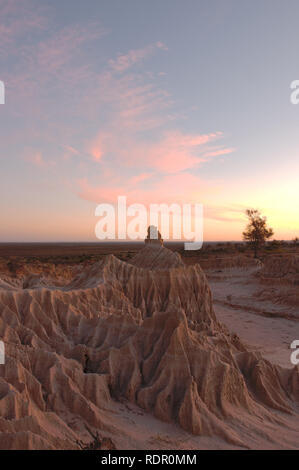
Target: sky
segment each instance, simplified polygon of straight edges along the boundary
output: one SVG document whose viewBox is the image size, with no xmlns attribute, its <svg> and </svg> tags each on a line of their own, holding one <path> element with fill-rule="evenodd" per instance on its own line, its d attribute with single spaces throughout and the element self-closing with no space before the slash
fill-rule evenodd
<svg viewBox="0 0 299 470">
<path fill-rule="evenodd" d="M 297 46 L 299 42 L 299 1 L 292 0 L 150 0 L 0 0 L 0 79 L 5 85 L 5 104 L 0 106 L 0 204 L 1 218 L 0 241 L 95 241 L 96 206 L 103 203 L 116 204 L 118 196 L 126 196 L 129 203 L 204 204 L 204 241 L 240 240 L 246 224 L 245 209 L 257 208 L 266 216 L 278 239 L 291 239 L 299 235 L 299 105 L 290 104 L 291 82 L 299 78 Z"/>
</svg>

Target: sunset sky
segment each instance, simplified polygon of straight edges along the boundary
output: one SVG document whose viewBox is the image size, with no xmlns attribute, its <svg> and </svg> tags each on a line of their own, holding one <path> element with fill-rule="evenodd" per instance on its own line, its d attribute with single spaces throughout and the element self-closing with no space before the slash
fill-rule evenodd
<svg viewBox="0 0 299 470">
<path fill-rule="evenodd" d="M 298 0 L 208 0 L 0 0 L 0 78 L 6 86 L 6 104 L 0 105 L 1 217 L 0 241 L 96 241 L 94 230 L 97 219 L 94 214 L 97 204 L 104 202 L 115 203 L 118 195 L 126 195 L 129 202 L 156 203 L 202 203 L 204 207 L 204 240 L 239 240 L 246 222 L 244 212 L 249 207 L 260 209 L 274 229 L 276 239 L 291 239 L 299 235 L 299 107 L 290 103 L 290 83 L 299 78 L 299 4 Z"/>
</svg>

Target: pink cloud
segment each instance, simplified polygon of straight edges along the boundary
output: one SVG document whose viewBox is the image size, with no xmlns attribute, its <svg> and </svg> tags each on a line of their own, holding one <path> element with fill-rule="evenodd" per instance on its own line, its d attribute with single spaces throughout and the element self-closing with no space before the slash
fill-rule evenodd
<svg viewBox="0 0 299 470">
<path fill-rule="evenodd" d="M 7 18 L 4 17 L 2 25 L 2 10 L 0 22 L 0 40 L 1 44 L 0 55 L 5 52 L 11 55 L 18 54 L 13 73 L 4 73 L 4 80 L 6 81 L 8 90 L 11 90 L 11 99 L 18 104 L 30 102 L 32 112 L 38 112 L 42 104 L 44 90 L 62 89 L 67 86 L 68 93 L 73 89 L 74 98 L 83 92 L 82 83 L 95 79 L 95 74 L 91 71 L 89 63 L 80 60 L 83 56 L 84 47 L 90 42 L 103 36 L 106 32 L 99 23 L 91 22 L 84 25 L 73 24 L 60 29 L 56 27 L 50 28 L 47 8 L 34 8 L 29 0 L 22 2 L 17 1 L 12 13 L 7 12 Z M 35 41 L 30 40 L 30 34 L 25 33 L 38 32 L 41 29 L 43 33 L 42 37 L 36 36 Z M 22 37 L 22 43 L 18 44 L 20 37 Z M 31 106 L 34 100 L 35 107 Z"/>
<path fill-rule="evenodd" d="M 102 158 L 105 152 L 106 151 L 104 150 L 109 151 L 109 146 L 105 146 L 105 140 L 107 140 L 104 135 L 101 132 L 90 144 L 87 149 L 88 153 L 92 156 L 93 160 L 99 162 Z"/>
<path fill-rule="evenodd" d="M 80 154 L 79 150 L 78 150 L 73 147 L 69 145 L 63 145 L 61 146 L 65 151 L 65 152 L 63 156 L 64 159 L 67 160 L 73 156 L 79 156 Z"/>
<path fill-rule="evenodd" d="M 156 48 L 162 49 L 163 50 L 167 50 L 167 47 L 161 42 L 157 42 L 147 46 L 143 48 L 130 50 L 127 54 L 120 55 L 115 59 L 110 59 L 109 62 L 110 67 L 115 71 L 119 72 L 123 72 L 153 53 Z"/>
<path fill-rule="evenodd" d="M 204 153 L 204 155 L 203 156 L 208 158 L 209 157 L 215 157 L 232 153 L 236 150 L 233 148 L 224 148 L 222 149 L 216 150 L 212 150 L 208 152 Z"/>
<path fill-rule="evenodd" d="M 48 161 L 44 159 L 42 153 L 40 152 L 36 152 L 31 155 L 24 158 L 26 159 L 26 160 L 36 166 L 42 168 L 53 166 L 57 165 L 56 164 L 56 162 L 52 161 Z"/>
<path fill-rule="evenodd" d="M 147 180 L 152 177 L 153 173 L 142 173 L 138 175 L 131 178 L 129 183 L 135 185 L 140 183 L 146 180 Z"/>
<path fill-rule="evenodd" d="M 106 127 L 118 129 L 130 129 L 134 132 L 156 128 L 165 123 L 168 119 L 162 111 L 170 107 L 172 103 L 168 92 L 156 86 L 155 83 L 145 80 L 143 76 L 138 76 L 127 73 L 120 76 L 106 70 L 100 77 L 98 91 L 93 95 L 89 97 L 89 102 L 88 106 L 95 104 L 101 103 L 103 108 L 109 109 Z"/>
<path fill-rule="evenodd" d="M 240 204 L 227 205 L 229 206 L 221 205 L 207 205 L 205 208 L 205 219 L 215 220 L 221 222 L 229 222 L 233 223 L 240 222 L 244 222 L 244 215 L 246 207 Z"/>
<path fill-rule="evenodd" d="M 178 121 L 182 116 L 178 115 L 174 116 L 170 113 L 165 113 L 166 109 L 171 107 L 172 103 L 169 93 L 155 86 L 154 82 L 144 81 L 138 76 L 127 73 L 120 75 L 116 72 L 120 70 L 126 72 L 130 65 L 144 58 L 156 48 L 164 48 L 164 44 L 156 43 L 145 48 L 132 51 L 125 55 L 110 61 L 110 70 L 106 70 L 100 77 L 99 99 L 103 102 L 103 108 L 107 107 L 110 111 L 98 135 L 93 138 L 86 148 L 87 152 L 92 156 L 94 160 L 103 162 L 105 155 L 112 154 L 120 165 L 142 168 L 147 171 L 153 170 L 168 173 L 175 173 L 187 170 L 198 166 L 209 158 L 231 153 L 232 149 L 220 149 L 209 144 L 223 137 L 221 132 L 212 132 L 208 134 L 189 134 L 175 129 L 166 131 L 158 130 L 174 119 Z M 150 140 L 141 137 L 140 132 L 150 130 L 155 131 Z M 92 100 L 98 104 L 97 97 Z"/>
<path fill-rule="evenodd" d="M 91 185 L 87 179 L 82 179 L 77 182 L 78 186 L 77 193 L 83 199 L 97 203 L 106 202 L 113 204 L 117 202 L 117 197 L 122 195 L 127 196 L 127 203 L 141 203 L 147 205 L 154 203 L 183 203 L 204 202 L 203 198 L 207 197 L 211 194 L 219 187 L 217 183 L 204 181 L 199 177 L 190 173 L 183 173 L 185 174 L 165 175 L 160 177 L 146 189 L 143 185 L 138 186 L 132 184 L 132 178 L 126 181 L 123 179 L 96 186 Z"/>
<path fill-rule="evenodd" d="M 73 147 L 68 145 L 64 145 L 63 148 L 69 152 L 74 155 L 79 155 L 80 152 L 76 149 Z"/>
<path fill-rule="evenodd" d="M 77 192 L 80 198 L 84 200 L 90 201 L 98 203 L 102 203 L 107 202 L 113 204 L 117 201 L 117 196 L 125 194 L 125 189 L 120 185 L 115 186 L 111 185 L 107 186 L 108 185 L 102 185 L 98 187 L 90 185 L 87 179 L 83 178 L 77 182 L 78 187 Z"/>
<path fill-rule="evenodd" d="M 32 32 L 37 33 L 45 30 L 48 24 L 47 14 L 48 10 L 47 6 L 43 5 L 38 5 L 30 0 L 0 0 L 0 9 L 1 13 L 0 20 L 0 42 L 1 46 L 0 51 L 0 57 L 19 55 L 24 46 L 17 45 L 18 47 L 15 46 L 16 41 L 21 39 L 26 41 L 26 36 Z"/>
<path fill-rule="evenodd" d="M 101 37 L 105 32 L 99 24 L 95 23 L 90 23 L 88 27 L 84 26 L 74 25 L 68 26 L 57 32 L 48 39 L 39 43 L 37 51 L 37 61 L 40 68 L 46 70 L 47 74 L 61 72 L 61 68 L 65 66 L 78 52 L 81 46 L 85 43 Z M 83 70 L 81 65 L 78 70 Z"/>
<path fill-rule="evenodd" d="M 198 152 L 201 146 L 215 140 L 222 135 L 219 133 L 212 133 L 204 135 L 199 134 L 195 135 L 185 134 L 179 131 L 171 131 L 166 133 L 160 141 L 150 147 L 147 153 L 147 161 L 148 165 L 152 166 L 158 170 L 168 173 L 175 173 L 192 168 L 200 164 L 203 160 Z"/>
<path fill-rule="evenodd" d="M 133 133 L 118 134 L 116 139 L 114 130 L 109 131 L 104 134 L 100 134 L 93 142 L 89 148 L 89 152 L 93 157 L 97 161 L 101 160 L 106 153 L 114 153 L 120 164 L 127 166 L 142 168 L 146 168 L 165 173 L 176 173 L 196 167 L 207 160 L 207 146 L 212 142 L 222 137 L 221 132 L 216 132 L 208 134 L 187 134 L 177 130 L 173 131 L 164 132 L 158 140 L 147 142 L 141 140 Z M 210 157 L 213 156 L 211 151 Z"/>
</svg>

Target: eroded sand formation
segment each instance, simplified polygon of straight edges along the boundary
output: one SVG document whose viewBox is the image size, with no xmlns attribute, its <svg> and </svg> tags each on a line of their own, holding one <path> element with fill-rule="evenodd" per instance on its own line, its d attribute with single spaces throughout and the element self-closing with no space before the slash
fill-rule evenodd
<svg viewBox="0 0 299 470">
<path fill-rule="evenodd" d="M 236 447 L 258 446 L 261 441 L 270 443 L 274 446 L 295 447 L 299 443 L 298 434 L 299 368 L 284 369 L 267 361 L 258 353 L 248 350 L 236 335 L 232 335 L 217 319 L 214 312 L 210 288 L 200 265 L 185 266 L 178 255 L 161 246 L 148 245 L 128 264 L 111 255 L 83 270 L 62 287 L 43 279 L 16 286 L 7 279 L 0 283 L 0 337 L 6 344 L 6 364 L 0 366 L 0 448 L 48 448 L 55 449 L 80 448 L 78 441 L 88 442 L 92 434 L 99 431 L 114 438 L 116 445 L 119 431 L 117 417 L 112 420 L 110 412 L 116 402 L 125 402 L 134 404 L 162 421 L 172 423 L 191 434 L 219 439 Z"/>
</svg>

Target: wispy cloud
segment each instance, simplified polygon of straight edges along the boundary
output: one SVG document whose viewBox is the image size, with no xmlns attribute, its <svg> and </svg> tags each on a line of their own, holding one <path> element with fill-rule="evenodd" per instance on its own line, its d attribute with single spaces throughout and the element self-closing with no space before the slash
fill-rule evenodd
<svg viewBox="0 0 299 470">
<path fill-rule="evenodd" d="M 203 156 L 203 157 L 207 158 L 211 157 L 215 157 L 229 154 L 233 153 L 235 150 L 235 148 L 223 148 L 216 150 L 212 150 L 204 153 Z"/>
<path fill-rule="evenodd" d="M 46 14 L 47 8 L 31 0 L 0 0 L 0 10 L 1 14 L 0 19 L 0 41 L 1 45 L 0 52 L 0 56 L 6 56 L 12 53 L 17 55 L 17 50 L 14 46 L 16 40 L 23 38 L 26 34 L 34 32 L 39 32 L 45 29 L 48 23 L 48 20 Z"/>
<path fill-rule="evenodd" d="M 88 151 L 92 157 L 94 161 L 95 161 L 99 162 L 102 158 L 104 154 L 105 137 L 106 136 L 101 133 L 92 141 L 88 147 Z"/>
<path fill-rule="evenodd" d="M 233 148 L 217 147 L 211 144 L 224 137 L 221 132 L 212 132 L 208 134 L 191 134 L 169 127 L 181 118 L 177 114 L 174 123 L 170 112 L 166 112 L 174 105 L 172 99 L 168 92 L 158 87 L 154 80 L 150 80 L 146 77 L 127 72 L 128 65 L 144 58 L 148 53 L 153 51 L 152 45 L 133 54 L 131 50 L 119 63 L 117 59 L 109 61 L 110 67 L 115 68 L 117 63 L 124 73 L 120 76 L 113 70 L 105 70 L 100 77 L 100 91 L 96 96 L 94 101 L 102 104 L 102 112 L 108 109 L 105 119 L 98 132 L 90 141 L 86 148 L 92 159 L 105 164 L 110 156 L 114 155 L 114 161 L 118 162 L 116 171 L 123 166 L 167 173 L 175 173 L 197 167 L 211 158 L 231 153 Z M 150 131 L 150 137 L 144 135 Z M 130 61 L 128 57 L 135 57 Z"/>
<path fill-rule="evenodd" d="M 137 63 L 141 61 L 150 55 L 152 55 L 157 48 L 164 50 L 168 50 L 167 46 L 161 42 L 156 42 L 155 44 L 151 44 L 143 48 L 137 49 L 133 49 L 125 54 L 120 55 L 115 59 L 110 59 L 109 62 L 110 67 L 115 71 L 119 72 L 123 72 L 125 71 Z"/>
<path fill-rule="evenodd" d="M 106 34 L 106 31 L 99 22 L 91 22 L 83 24 L 69 24 L 59 28 L 51 23 L 48 9 L 33 0 L 0 0 L 1 15 L 0 20 L 0 39 L 1 45 L 0 54 L 6 54 L 13 58 L 13 62 L 3 74 L 11 99 L 17 109 L 19 104 L 35 100 L 31 111 L 36 111 L 46 98 L 59 90 L 65 93 L 73 91 L 75 97 L 83 93 L 82 83 L 88 82 L 93 73 L 89 64 L 84 57 L 86 46 Z"/>
<path fill-rule="evenodd" d="M 46 168 L 51 167 L 56 165 L 56 162 L 52 160 L 48 160 L 44 159 L 42 152 L 37 151 L 35 152 L 34 152 L 30 155 L 25 156 L 25 160 L 29 162 L 35 166 L 41 168 Z"/>
<path fill-rule="evenodd" d="M 74 156 L 78 156 L 80 155 L 80 151 L 73 147 L 69 145 L 61 145 L 61 146 L 64 151 L 64 153 L 63 158 L 67 160 Z"/>
<path fill-rule="evenodd" d="M 74 58 L 78 57 L 81 47 L 85 44 L 101 37 L 106 31 L 97 23 L 90 23 L 88 26 L 74 25 L 67 26 L 49 37 L 49 39 L 42 41 L 38 44 L 36 54 L 38 70 L 46 72 L 47 76 L 51 77 L 51 74 L 61 74 L 62 71 L 70 75 L 74 73 L 74 69 L 81 71 L 85 68 L 72 62 Z M 70 69 L 64 70 L 67 65 Z"/>
<path fill-rule="evenodd" d="M 153 173 L 142 173 L 135 176 L 130 179 L 129 183 L 133 185 L 137 185 L 149 179 L 153 176 Z"/>
<path fill-rule="evenodd" d="M 224 148 L 220 151 L 207 151 L 209 144 L 223 137 L 222 132 L 216 132 L 208 134 L 189 134 L 176 130 L 162 132 L 157 139 L 143 140 L 133 132 L 118 135 L 116 140 L 114 130 L 103 131 L 93 142 L 91 153 L 96 161 L 104 159 L 107 154 L 114 153 L 117 159 L 122 165 L 139 168 L 146 168 L 165 173 L 175 173 L 194 168 L 207 161 L 207 159 L 221 155 L 228 154 L 234 151 L 230 148 Z"/>
</svg>

